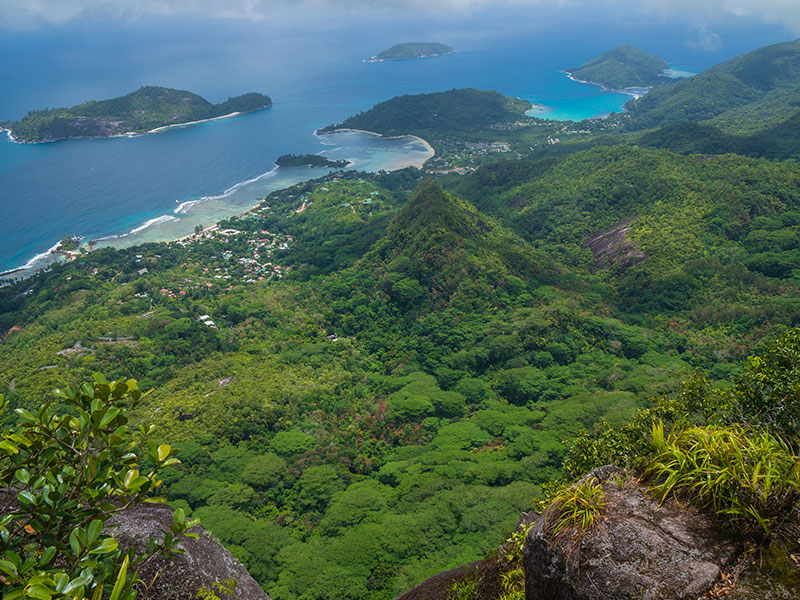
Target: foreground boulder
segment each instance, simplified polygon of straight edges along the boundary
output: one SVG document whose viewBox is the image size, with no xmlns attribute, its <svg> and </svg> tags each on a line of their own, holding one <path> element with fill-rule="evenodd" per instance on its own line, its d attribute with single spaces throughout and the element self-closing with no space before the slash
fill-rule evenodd
<svg viewBox="0 0 800 600">
<path fill-rule="evenodd" d="M 160 556 L 144 565 L 138 575 L 149 587 L 140 591 L 137 600 L 196 600 L 198 592 L 203 587 L 222 597 L 238 600 L 270 600 L 240 562 L 203 528 L 198 525 L 190 530 L 199 535 L 198 539 L 184 538 L 178 546 L 186 552 L 169 558 Z M 163 532 L 168 530 L 173 518 L 173 510 L 168 506 L 161 504 L 141 504 L 115 516 L 108 523 L 108 531 L 124 547 L 134 546 L 142 554 L 151 535 L 163 540 Z M 234 595 L 229 596 L 214 589 L 214 584 L 234 579 L 236 583 Z"/>
<path fill-rule="evenodd" d="M 579 543 L 567 569 L 568 558 L 563 548 L 554 545 L 547 533 L 545 519 L 541 516 L 529 531 L 525 542 L 523 558 L 526 583 L 526 600 L 652 600 L 695 599 L 714 586 L 723 570 L 735 561 L 739 547 L 717 528 L 711 518 L 685 506 L 669 501 L 661 505 L 646 494 L 644 488 L 615 467 L 603 467 L 592 472 L 584 478 L 596 477 L 605 494 L 605 503 L 595 524 Z"/>
</svg>

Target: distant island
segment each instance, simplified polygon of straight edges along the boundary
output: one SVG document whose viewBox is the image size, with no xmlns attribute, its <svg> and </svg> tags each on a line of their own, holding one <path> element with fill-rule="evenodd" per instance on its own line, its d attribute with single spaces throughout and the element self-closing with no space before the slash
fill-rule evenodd
<svg viewBox="0 0 800 600">
<path fill-rule="evenodd" d="M 280 156 L 276 161 L 276 165 L 280 167 L 292 167 L 305 166 L 317 168 L 345 168 L 349 166 L 350 162 L 346 160 L 331 160 L 323 156 L 315 154 L 303 154 L 301 155 L 288 154 Z"/>
<path fill-rule="evenodd" d="M 566 69 L 571 78 L 579 82 L 596 84 L 608 89 L 621 90 L 634 87 L 650 87 L 668 81 L 661 75 L 670 66 L 666 61 L 628 44 L 623 44 L 590 61 L 579 67 Z"/>
<path fill-rule="evenodd" d="M 435 42 L 409 42 L 395 45 L 388 49 L 381 52 L 375 56 L 368 58 L 363 62 L 380 62 L 384 61 L 434 57 L 444 55 L 456 53 L 455 49 L 443 44 Z"/>
<path fill-rule="evenodd" d="M 268 96 L 254 92 L 235 97 L 218 104 L 212 104 L 200 96 L 187 91 L 155 86 L 145 86 L 124 96 L 102 101 L 90 101 L 68 108 L 47 109 L 31 111 L 20 121 L 0 123 L 2 127 L 9 130 L 15 141 L 32 143 L 81 138 L 106 138 L 121 135 L 156 132 L 169 127 L 220 118 L 270 107 L 273 103 Z"/>
</svg>

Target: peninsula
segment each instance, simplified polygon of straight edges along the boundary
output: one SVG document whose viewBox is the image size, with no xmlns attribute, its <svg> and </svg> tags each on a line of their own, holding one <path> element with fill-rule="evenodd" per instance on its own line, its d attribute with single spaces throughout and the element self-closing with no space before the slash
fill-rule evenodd
<svg viewBox="0 0 800 600">
<path fill-rule="evenodd" d="M 145 86 L 124 96 L 100 101 L 90 101 L 68 108 L 47 109 L 31 111 L 20 121 L 0 123 L 2 127 L 9 130 L 14 140 L 20 142 L 35 143 L 80 138 L 106 138 L 116 136 L 160 131 L 168 127 L 205 121 L 262 109 L 273 105 L 269 96 L 258 93 L 249 93 L 231 98 L 219 104 L 213 104 L 198 95 L 187 91 L 155 86 Z"/>
<path fill-rule="evenodd" d="M 432 57 L 456 53 L 455 49 L 443 44 L 436 42 L 409 42 L 395 45 L 388 49 L 381 52 L 375 56 L 365 59 L 364 62 L 380 62 L 390 60 L 397 60 L 423 58 Z"/>
<path fill-rule="evenodd" d="M 287 154 L 279 157 L 276 161 L 276 165 L 280 167 L 292 167 L 305 166 L 317 168 L 345 168 L 349 166 L 350 162 L 346 160 L 331 160 L 323 156 L 315 154 L 303 154 L 301 155 Z"/>
<path fill-rule="evenodd" d="M 664 60 L 628 44 L 623 44 L 590 61 L 579 67 L 564 70 L 573 79 L 580 82 L 597 84 L 609 89 L 620 90 L 633 87 L 650 87 L 666 81 L 662 76 L 663 71 L 669 68 L 669 64 Z"/>
</svg>

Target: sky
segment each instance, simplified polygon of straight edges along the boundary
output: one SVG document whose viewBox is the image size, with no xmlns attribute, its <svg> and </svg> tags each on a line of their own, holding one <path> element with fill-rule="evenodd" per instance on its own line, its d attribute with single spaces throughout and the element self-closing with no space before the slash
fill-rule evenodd
<svg viewBox="0 0 800 600">
<path fill-rule="evenodd" d="M 714 50 L 723 43 L 715 28 L 742 22 L 758 22 L 784 26 L 790 35 L 800 35 L 800 2 L 796 0 L 283 0 L 1 0 L 0 5 L 0 28 L 7 30 L 30 30 L 45 26 L 59 25 L 82 19 L 112 18 L 132 20 L 157 16 L 178 16 L 265 21 L 328 11 L 357 14 L 373 11 L 394 11 L 445 14 L 454 19 L 467 18 L 488 10 L 496 11 L 529 9 L 533 10 L 560 11 L 566 16 L 590 7 L 594 10 L 599 7 L 612 18 L 624 18 L 631 15 L 662 19 L 666 21 L 683 21 L 695 34 L 697 44 L 703 49 Z"/>
</svg>

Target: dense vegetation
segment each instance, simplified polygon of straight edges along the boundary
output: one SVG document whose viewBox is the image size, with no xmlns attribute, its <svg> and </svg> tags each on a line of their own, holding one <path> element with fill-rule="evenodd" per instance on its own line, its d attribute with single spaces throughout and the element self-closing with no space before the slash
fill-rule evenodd
<svg viewBox="0 0 800 600">
<path fill-rule="evenodd" d="M 708 69 L 697 75 L 654 90 L 642 97 L 630 102 L 626 107 L 632 114 L 632 126 L 639 128 L 659 127 L 672 123 L 688 121 L 706 122 L 721 128 L 728 133 L 751 134 L 792 117 L 799 111 L 798 92 L 800 88 L 800 39 L 764 47 L 736 57 Z"/>
<path fill-rule="evenodd" d="M 128 430 L 129 411 L 142 402 L 144 396 L 133 380 L 110 382 L 96 375 L 93 382 L 56 392 L 60 402 L 48 400 L 34 411 L 17 410 L 17 427 L 4 427 L 0 433 L 0 536 L 3 542 L 0 564 L 0 594 L 8 600 L 31 598 L 39 600 L 58 598 L 104 600 L 132 600 L 141 586 L 137 576 L 139 568 L 158 554 L 170 555 L 181 551 L 176 547 L 181 536 L 198 537 L 186 531 L 197 522 L 187 521 L 181 508 L 175 511 L 174 521 L 162 540 L 151 539 L 145 552 L 121 547 L 107 523 L 111 517 L 144 502 L 165 502 L 151 495 L 160 484 L 159 471 L 180 463 L 169 445 L 148 443 L 147 438 L 155 426 L 143 426 L 139 432 Z M 0 395 L 0 426 L 5 425 L 5 400 Z"/>
<path fill-rule="evenodd" d="M 579 67 L 566 69 L 567 73 L 579 80 L 599 84 L 610 89 L 621 89 L 629 87 L 646 87 L 664 83 L 665 79 L 661 75 L 664 70 L 669 68 L 669 64 L 664 60 L 628 44 L 623 44 L 590 61 Z"/>
<path fill-rule="evenodd" d="M 85 102 L 70 108 L 47 109 L 31 111 L 20 121 L 3 123 L 18 141 L 29 142 L 41 142 L 80 137 L 96 138 L 129 133 L 144 132 L 161 127 L 213 118 L 236 112 L 246 112 L 269 107 L 272 103 L 270 97 L 257 93 L 250 93 L 235 97 L 218 104 L 212 104 L 196 94 L 186 91 L 154 86 L 145 86 L 129 94 L 109 100 Z"/>
<path fill-rule="evenodd" d="M 305 154 L 299 155 L 287 154 L 279 157 L 275 162 L 279 167 L 307 166 L 319 168 L 346 168 L 350 163 L 346 160 L 331 160 L 323 156 L 315 154 Z"/>
<path fill-rule="evenodd" d="M 138 377 L 146 387 L 157 386 L 139 417 L 157 420 L 159 436 L 176 441 L 184 465 L 165 474 L 164 494 L 218 535 L 275 598 L 390 598 L 437 571 L 473 560 L 499 544 L 513 528 L 519 511 L 532 508 L 542 484 L 558 476 L 568 440 L 604 420 L 619 427 L 652 396 L 673 390 L 698 367 L 722 383 L 737 373 L 739 359 L 799 320 L 795 276 L 799 167 L 733 156 L 704 161 L 663 151 L 620 146 L 575 153 L 559 161 L 503 161 L 459 180 L 454 195 L 410 171 L 382 176 L 332 175 L 273 194 L 252 214 L 222 224 L 241 233 L 179 245 L 151 245 L 123 252 L 101 251 L 58 267 L 21 287 L 2 290 L 4 329 L 19 326 L 4 339 L 1 360 L 8 400 L 24 407 L 62 379 L 76 380 L 95 370 Z M 597 260 L 583 240 L 635 216 L 619 244 L 630 244 L 645 257 L 630 264 Z M 283 266 L 283 279 L 239 275 L 237 270 L 267 231 L 289 241 L 270 260 Z M 210 315 L 216 329 L 198 319 Z"/>
<path fill-rule="evenodd" d="M 508 97 L 496 92 L 471 89 L 460 89 L 437 93 L 399 96 L 379 104 L 369 110 L 347 119 L 341 124 L 324 128 L 322 132 L 344 128 L 361 129 L 386 135 L 423 134 L 427 132 L 466 132 L 483 129 L 493 124 L 526 119 L 524 112 L 530 108 L 530 102 Z"/>
<path fill-rule="evenodd" d="M 376 62 L 390 60 L 421 58 L 451 54 L 456 51 L 452 48 L 443 44 L 435 42 L 410 42 L 397 44 L 388 49 L 381 52 L 375 56 L 367 59 L 367 62 Z"/>
<path fill-rule="evenodd" d="M 154 434 L 177 445 L 182 464 L 162 471 L 164 493 L 175 506 L 204 521 L 276 599 L 390 599 L 433 573 L 477 559 L 505 540 L 522 512 L 547 495 L 565 506 L 581 492 L 591 508 L 593 490 L 553 489 L 552 481 L 568 481 L 607 461 L 629 466 L 658 485 L 679 480 L 661 491 L 731 514 L 750 503 L 759 518 L 735 515 L 739 526 L 777 532 L 785 500 L 796 498 L 796 466 L 786 469 L 796 452 L 798 332 L 787 330 L 800 325 L 800 167 L 796 149 L 788 124 L 753 134 L 730 134 L 706 123 L 682 122 L 649 132 L 618 134 L 627 117 L 577 124 L 555 124 L 521 116 L 528 104 L 491 92 L 457 91 L 395 98 L 342 124 L 389 134 L 419 133 L 448 148 L 472 139 L 505 141 L 514 148 L 473 161 L 473 172 L 428 181 L 414 168 L 391 174 L 336 173 L 271 194 L 254 210 L 186 242 L 97 251 L 0 292 L 0 388 L 13 408 L 32 408 L 60 381 L 77 384 L 95 370 L 155 388 L 133 418 L 158 424 Z M 743 450 L 741 463 L 702 456 L 732 475 L 717 486 L 693 486 L 706 472 L 673 468 L 696 442 L 711 439 Z M 762 462 L 789 483 L 771 485 L 759 505 L 741 475 L 760 460 L 762 449 L 775 459 Z M 571 531 L 593 515 L 585 512 L 558 530 Z M 537 135 L 565 138 L 535 147 Z"/>
</svg>

